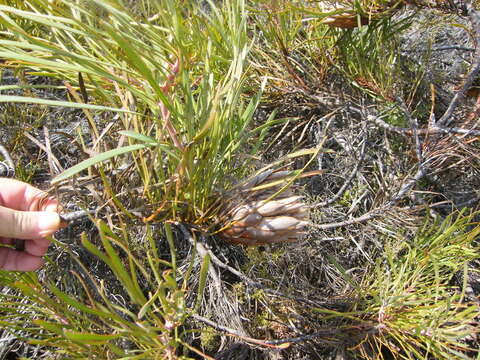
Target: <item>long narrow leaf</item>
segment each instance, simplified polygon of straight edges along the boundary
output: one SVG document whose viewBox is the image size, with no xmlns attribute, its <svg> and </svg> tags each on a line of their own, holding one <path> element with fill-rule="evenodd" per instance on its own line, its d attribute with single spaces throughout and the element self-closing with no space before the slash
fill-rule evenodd
<svg viewBox="0 0 480 360">
<path fill-rule="evenodd" d="M 9 95 L 0 95 L 0 103 L 22 103 L 44 105 L 54 106 L 68 108 L 74 108 L 96 110 L 127 113 L 132 113 L 132 111 L 127 110 L 123 109 L 97 105 L 90 104 L 78 103 L 66 101 L 62 101 L 45 99 L 29 97 Z"/>
<path fill-rule="evenodd" d="M 54 178 L 51 183 L 54 184 L 69 178 L 90 167 L 96 164 L 125 153 L 131 152 L 153 146 L 152 144 L 135 144 L 107 151 L 91 158 L 87 159 L 72 167 L 68 169 Z"/>
</svg>

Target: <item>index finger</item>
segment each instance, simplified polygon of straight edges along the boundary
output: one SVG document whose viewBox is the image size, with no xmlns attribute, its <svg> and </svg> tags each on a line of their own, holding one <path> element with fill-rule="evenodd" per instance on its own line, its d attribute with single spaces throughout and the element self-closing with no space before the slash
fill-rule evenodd
<svg viewBox="0 0 480 360">
<path fill-rule="evenodd" d="M 14 179 L 0 178 L 0 206 L 2 206 L 21 211 L 58 211 L 59 204 L 57 200 L 51 197 L 47 193 L 28 184 Z"/>
</svg>

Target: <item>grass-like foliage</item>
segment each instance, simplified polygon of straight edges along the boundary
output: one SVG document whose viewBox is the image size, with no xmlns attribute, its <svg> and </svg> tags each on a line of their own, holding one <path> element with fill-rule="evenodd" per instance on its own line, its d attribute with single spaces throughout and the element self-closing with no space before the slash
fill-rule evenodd
<svg viewBox="0 0 480 360">
<path fill-rule="evenodd" d="M 392 19 L 391 15 L 401 7 L 401 1 L 339 1 L 301 2 L 279 1 L 271 3 L 263 4 L 260 11 L 256 8 L 253 12 L 255 34 L 259 37 L 252 51 L 253 65 L 256 72 L 271 79 L 270 86 L 273 92 L 283 92 L 287 89 L 294 89 L 309 93 L 328 84 L 328 77 L 334 68 L 348 79 L 352 85 L 381 100 L 394 101 L 395 97 L 402 86 L 407 87 L 406 93 L 414 88 L 416 81 L 403 81 L 403 77 L 399 75 L 406 70 L 402 66 L 399 34 L 411 25 L 412 18 L 408 16 L 401 19 Z M 419 77 L 419 71 L 411 76 Z M 410 89 L 406 84 L 411 82 Z"/>
<path fill-rule="evenodd" d="M 53 183 L 59 183 L 75 175 L 94 174 L 101 177 L 105 193 L 118 211 L 132 218 L 129 207 L 140 203 L 147 222 L 166 220 L 184 221 L 202 227 L 214 226 L 219 195 L 248 170 L 249 151 L 259 150 L 250 137 L 250 123 L 260 95 L 243 99 L 244 68 L 250 44 L 247 37 L 244 1 L 225 2 L 217 7 L 212 1 L 201 5 L 171 1 L 137 3 L 133 6 L 120 1 L 65 1 L 47 2 L 34 0 L 0 5 L 1 26 L 0 53 L 5 65 L 24 75 L 35 75 L 53 79 L 47 84 L 7 86 L 0 90 L 21 90 L 25 96 L 0 95 L 0 101 L 78 108 L 82 109 L 90 127 L 90 134 L 79 134 L 84 151 L 92 156 L 58 176 Z M 77 270 L 65 275 L 60 282 L 52 281 L 61 270 L 52 261 L 44 278 L 40 279 L 34 274 L 21 275 L 2 273 L 3 283 L 11 289 L 2 299 L 2 324 L 21 338 L 52 351 L 61 358 L 106 359 L 110 358 L 165 359 L 181 358 L 190 346 L 183 340 L 185 332 L 181 327 L 187 315 L 184 297 L 191 267 L 179 282 L 175 264 L 176 254 L 171 228 L 165 223 L 165 237 L 170 247 L 169 259 L 161 258 L 149 224 L 145 224 L 142 245 L 131 238 L 135 232 L 122 221 L 113 228 L 97 221 L 98 238 L 83 236 L 81 245 L 104 264 L 105 283 L 96 279 L 89 268 L 70 253 L 72 261 L 78 261 Z M 35 97 L 29 89 L 67 89 L 70 101 Z M 123 163 L 132 169 L 122 175 L 120 187 L 125 190 L 123 196 L 117 194 L 119 186 L 107 175 Z M 200 271 L 200 281 L 196 303 L 200 304 L 208 266 L 207 256 Z M 240 149 L 247 152 L 242 159 L 234 156 Z M 132 197 L 128 191 L 134 187 L 142 189 Z M 122 303 L 111 297 L 112 292 L 124 299 Z M 106 122 L 114 124 L 104 131 Z"/>
<path fill-rule="evenodd" d="M 338 45 L 341 59 L 343 63 L 339 68 L 344 71 L 346 76 L 351 79 L 352 84 L 373 96 L 381 98 L 389 101 L 394 101 L 400 88 L 399 83 L 402 80 L 396 74 L 402 73 L 400 49 L 399 39 L 396 35 L 410 26 L 411 19 L 407 18 L 397 21 L 391 19 L 387 17 L 377 21 L 377 22 L 368 26 L 362 26 L 354 30 L 345 31 L 343 35 L 339 40 Z M 412 88 L 416 82 L 412 82 L 411 84 Z"/>
<path fill-rule="evenodd" d="M 478 306 L 471 298 L 467 300 L 465 293 L 468 263 L 478 258 L 478 249 L 474 242 L 480 231 L 480 227 L 472 222 L 473 217 L 457 214 L 450 216 L 441 223 L 426 222 L 413 239 L 394 238 L 387 241 L 384 256 L 380 257 L 363 281 L 355 290 L 358 300 L 349 313 L 334 313 L 333 317 L 343 317 L 358 324 L 353 327 L 348 326 L 350 335 L 355 334 L 346 341 L 351 349 L 364 358 L 386 359 L 390 358 L 409 359 L 431 358 L 440 359 L 469 359 L 469 352 L 476 352 L 468 345 L 478 330 L 477 318 Z M 459 271 L 463 277 L 463 284 L 456 286 L 452 279 Z"/>
<path fill-rule="evenodd" d="M 219 8 L 207 1 L 202 7 L 191 3 L 180 4 L 174 1 L 138 3 L 136 13 L 121 1 L 93 1 L 79 2 L 66 0 L 57 2 L 25 1 L 18 7 L 1 6 L 1 23 L 4 29 L 0 43 L 0 56 L 6 60 L 8 66 L 34 74 L 61 80 L 71 95 L 72 102 L 13 96 L 0 96 L 0 102 L 24 102 L 82 108 L 89 120 L 94 147 L 86 148 L 90 153 L 102 153 L 56 178 L 56 183 L 102 161 L 112 160 L 104 165 L 103 171 L 119 164 L 111 158 L 134 151 L 136 174 L 141 179 L 148 202 L 162 209 L 161 218 L 185 219 L 198 224 L 209 218 L 208 210 L 214 189 L 224 189 L 234 176 L 242 175 L 245 167 L 234 161 L 233 154 L 249 138 L 248 127 L 259 96 L 250 97 L 245 105 L 241 96 L 244 78 L 243 71 L 249 47 L 243 1 L 230 2 Z M 116 123 L 113 129 L 126 131 L 115 137 L 116 143 L 105 146 L 105 141 L 100 141 L 101 125 L 97 122 L 96 110 L 118 111 Z"/>
<path fill-rule="evenodd" d="M 128 236 L 120 237 L 114 234 L 105 223 L 99 221 L 98 226 L 102 245 L 96 246 L 84 234 L 81 244 L 105 264 L 102 280 L 95 279 L 89 270 L 71 253 L 71 261 L 77 261 L 77 270 L 63 275 L 60 281 L 53 276 L 47 276 L 47 280 L 41 279 L 34 273 L 19 275 L 4 272 L 0 273 L 2 283 L 11 290 L 1 296 L 2 325 L 30 344 L 39 346 L 50 351 L 55 358 L 112 359 L 160 359 L 188 358 L 177 355 L 186 344 L 182 341 L 186 332 L 180 328 L 188 314 L 185 302 L 186 281 L 177 285 L 175 256 L 169 264 L 160 257 L 150 231 L 145 239 L 151 248 L 143 254 L 144 260 L 129 249 L 130 240 Z M 50 274 L 60 273 L 61 269 L 51 263 Z M 172 234 L 167 225 L 166 233 L 169 243 L 173 244 Z"/>
<path fill-rule="evenodd" d="M 283 92 L 289 88 L 295 88 L 306 89 L 319 86 L 323 81 L 329 66 L 335 57 L 336 50 L 334 46 L 337 39 L 337 33 L 326 25 L 322 24 L 314 18 L 305 18 L 305 14 L 309 14 L 296 8 L 294 2 L 286 1 L 265 2 L 259 10 L 257 6 L 252 11 L 252 27 L 258 37 L 252 52 L 252 61 L 253 67 L 258 74 L 269 77 L 271 87 L 273 92 Z"/>
<path fill-rule="evenodd" d="M 2 71 L 16 80 L 0 87 L 2 112 L 11 111 L 9 123 L 19 122 L 17 140 L 24 135 L 41 148 L 63 173 L 51 166 L 52 194 L 75 193 L 74 205 L 96 210 L 98 216 L 85 221 L 80 244 L 55 241 L 44 268 L 38 273 L 21 274 L 1 272 L 0 323 L 5 331 L 28 343 L 46 359 L 164 359 L 211 358 L 198 349 L 203 341 L 196 328 L 204 324 L 246 342 L 283 351 L 291 359 L 300 353 L 295 344 L 342 348 L 359 357 L 385 359 L 467 358 L 476 351 L 472 335 L 477 333 L 478 305 L 467 290 L 468 269 L 479 254 L 475 239 L 480 232 L 473 215 L 439 211 L 442 222 L 413 220 L 403 229 L 398 218 L 386 219 L 406 198 L 405 194 L 421 182 L 415 174 L 410 187 L 399 185 L 416 156 L 397 155 L 395 142 L 375 131 L 375 123 L 417 145 L 418 161 L 428 144 L 423 130 L 416 140 L 416 121 L 409 122 L 413 130 L 392 127 L 364 116 L 404 98 L 409 106 L 420 88 L 422 68 L 411 69 L 401 56 L 399 33 L 410 27 L 413 17 L 391 18 L 405 3 L 385 0 L 303 1 L 54 0 L 0 0 L 0 56 Z M 38 113 L 42 117 L 29 124 L 34 131 L 48 114 L 47 107 L 72 108 L 85 127 L 65 134 L 78 149 L 65 155 L 52 144 L 45 125 L 45 146 L 20 126 Z M 320 175 L 304 192 L 332 194 L 332 199 L 309 206 L 288 188 L 295 180 Z M 302 240 L 318 211 L 322 220 L 309 235 L 313 241 L 269 250 L 270 243 Z M 241 249 L 216 240 L 217 236 L 234 243 L 266 246 L 257 250 L 259 260 Z M 355 255 L 351 269 L 343 268 L 331 253 Z M 278 150 L 274 162 L 262 165 L 262 148 Z M 29 182 L 37 169 L 18 170 L 16 175 Z M 351 239 L 368 261 L 351 251 Z M 469 131 L 452 127 L 451 138 Z M 402 119 L 409 109 L 403 109 L 390 117 Z M 479 157 L 472 152 L 471 161 L 457 160 L 465 167 Z M 444 133 L 437 129 L 428 140 L 433 142 Z M 242 181 L 256 167 L 264 167 L 248 180 Z M 388 192 L 399 186 L 399 199 Z M 210 328 L 203 338 L 218 336 Z M 323 144 L 333 149 L 320 155 Z M 253 117 L 262 100 L 266 106 Z M 279 116 L 271 109 L 280 103 Z M 407 206 L 399 214 L 413 213 Z M 436 192 L 427 187 L 425 197 Z M 335 295 L 344 297 L 337 305 Z M 333 289 L 318 289 L 326 284 Z"/>
</svg>

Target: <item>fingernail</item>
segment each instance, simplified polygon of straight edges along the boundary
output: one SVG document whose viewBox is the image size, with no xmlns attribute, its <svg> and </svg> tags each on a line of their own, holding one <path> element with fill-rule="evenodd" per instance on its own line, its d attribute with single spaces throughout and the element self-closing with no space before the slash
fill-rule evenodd
<svg viewBox="0 0 480 360">
<path fill-rule="evenodd" d="M 51 235 L 59 229 L 60 224 L 60 220 L 59 215 L 55 212 L 40 212 L 38 220 L 39 234 L 42 237 L 46 237 Z"/>
<path fill-rule="evenodd" d="M 48 204 L 43 210 L 43 211 L 56 212 L 58 211 L 58 203 L 50 203 L 52 204 Z"/>
</svg>

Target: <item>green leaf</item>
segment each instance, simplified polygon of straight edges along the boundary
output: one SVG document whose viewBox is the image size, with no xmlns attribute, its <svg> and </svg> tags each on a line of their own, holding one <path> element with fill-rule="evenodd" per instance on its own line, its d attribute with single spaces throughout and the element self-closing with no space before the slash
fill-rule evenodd
<svg viewBox="0 0 480 360">
<path fill-rule="evenodd" d="M 171 258 L 172 269 L 175 277 L 176 277 L 177 266 L 176 263 L 176 248 L 174 242 L 173 235 L 170 224 L 169 223 L 165 223 L 164 228 L 165 226 L 165 231 L 170 250 Z"/>
<path fill-rule="evenodd" d="M 45 99 L 29 97 L 9 95 L 0 95 L 0 103 L 24 103 L 33 104 L 54 106 L 86 109 L 119 112 L 133 113 L 134 112 L 123 109 L 97 105 L 78 103 L 67 101 L 61 101 Z"/>
<path fill-rule="evenodd" d="M 63 335 L 65 329 L 65 325 L 61 325 L 58 323 L 54 323 L 46 321 L 39 319 L 35 320 L 33 320 L 33 323 L 37 325 L 50 332 L 54 333 L 58 335 Z"/>
<path fill-rule="evenodd" d="M 114 271 L 118 279 L 123 285 L 128 293 L 132 301 L 138 304 L 144 304 L 147 300 L 142 292 L 138 283 L 135 279 L 130 276 L 122 261 L 110 242 L 109 237 L 116 237 L 104 222 L 100 221 L 98 223 L 98 227 L 100 231 L 100 236 L 104 247 L 108 257 L 107 265 Z M 132 267 L 135 264 L 130 263 Z M 132 272 L 136 269 L 132 268 Z"/>
<path fill-rule="evenodd" d="M 152 144 L 136 144 L 114 149 L 100 154 L 93 157 L 85 160 L 74 166 L 66 170 L 62 173 L 52 179 L 51 183 L 54 184 L 69 178 L 86 169 L 100 162 L 102 162 L 116 156 L 126 153 L 131 152 L 153 146 Z"/>
<path fill-rule="evenodd" d="M 78 301 L 74 298 L 64 293 L 57 288 L 52 284 L 50 284 L 49 288 L 58 298 L 67 304 L 83 312 L 87 313 L 101 317 L 110 319 L 116 317 L 116 314 L 112 313 L 103 312 L 92 308 Z"/>
<path fill-rule="evenodd" d="M 98 345 L 103 344 L 111 340 L 116 339 L 122 336 L 121 334 L 109 334 L 111 335 L 105 334 L 85 333 L 70 331 L 65 331 L 64 333 L 67 338 L 73 341 L 78 342 L 82 344 L 87 344 Z"/>
<path fill-rule="evenodd" d="M 200 271 L 200 276 L 198 288 L 198 292 L 195 306 L 195 310 L 198 310 L 201 304 L 205 287 L 210 261 L 210 255 L 208 254 L 203 257 L 203 260 L 202 265 Z"/>
<path fill-rule="evenodd" d="M 129 137 L 142 142 L 154 145 L 157 145 L 157 141 L 153 138 L 130 130 L 122 130 L 124 131 L 119 131 L 119 134 Z"/>
<path fill-rule="evenodd" d="M 159 288 L 156 292 L 141 308 L 137 315 L 138 319 L 141 320 L 150 309 L 151 307 L 154 303 L 157 298 L 163 293 L 163 289 Z"/>
</svg>

